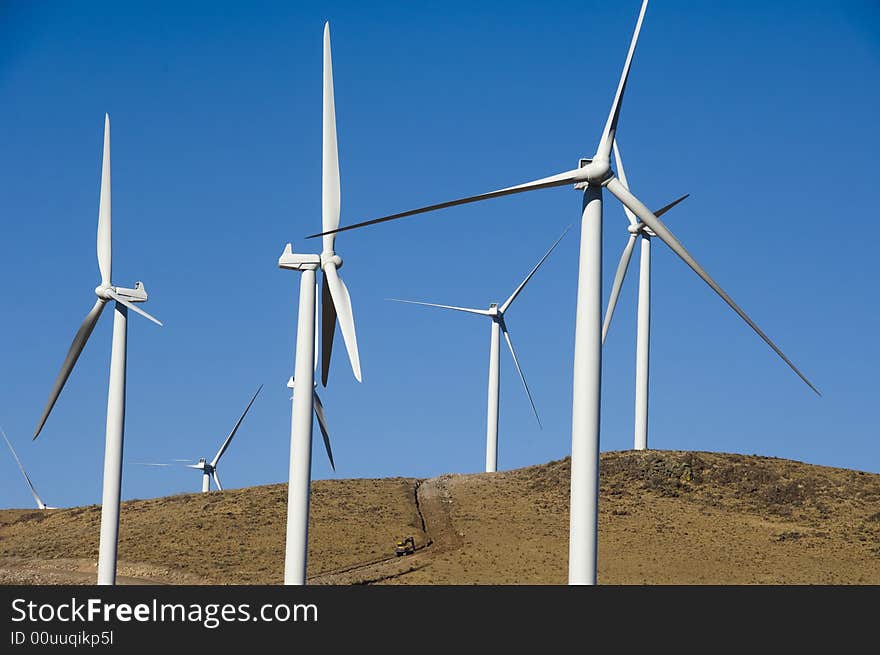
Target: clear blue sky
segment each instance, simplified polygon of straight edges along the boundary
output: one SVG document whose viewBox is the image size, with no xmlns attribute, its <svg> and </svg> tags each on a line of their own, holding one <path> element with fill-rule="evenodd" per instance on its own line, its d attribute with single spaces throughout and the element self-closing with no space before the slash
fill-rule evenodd
<svg viewBox="0 0 880 655">
<path fill-rule="evenodd" d="M 292 370 L 298 276 L 275 265 L 285 243 L 318 250 L 302 237 L 320 228 L 321 30 L 326 18 L 332 26 L 342 182 L 342 224 L 567 170 L 596 149 L 640 2 L 610 3 L 389 3 L 173 2 L 3 3 L 0 9 L 0 187 L 0 307 L 4 318 L 0 418 L 47 503 L 69 505 L 100 501 L 111 323 L 106 312 L 38 441 L 31 434 L 74 332 L 93 302 L 98 276 L 95 245 L 103 113 L 112 119 L 114 282 L 123 286 L 143 279 L 163 329 L 131 316 L 123 497 L 150 497 L 200 488 L 196 471 L 141 468 L 132 462 L 211 457 L 259 383 L 267 385 L 220 466 L 228 488 L 285 481 L 288 467 L 290 407 L 286 382 Z M 688 191 L 693 196 L 664 219 L 693 254 L 825 393 L 818 399 L 692 272 L 657 241 L 655 253 L 649 445 L 658 448 L 754 453 L 880 473 L 880 425 L 874 374 L 880 362 L 878 284 L 871 223 L 877 185 L 880 13 L 875 3 L 777 2 L 698 3 L 656 0 L 649 6 L 618 131 L 632 189 L 655 208 Z M 355 311 L 365 382 L 354 382 L 338 335 L 330 386 L 322 392 L 334 441 L 337 472 L 332 474 L 316 439 L 313 477 L 425 476 L 482 470 L 489 325 L 479 318 L 384 302 L 388 296 L 475 306 L 503 300 L 566 225 L 579 218 L 580 194 L 563 187 L 505 198 L 341 235 L 337 242 Z M 499 468 L 508 469 L 560 458 L 569 454 L 574 305 L 578 239 L 571 233 L 508 313 L 508 322 L 545 427 L 538 431 L 508 355 L 502 352 Z M 604 353 L 602 450 L 627 449 L 632 445 L 636 277 L 631 269 Z M 624 213 L 607 195 L 604 242 L 606 295 L 626 234 Z M 10 456 L 0 452 L 0 507 L 32 504 Z"/>
</svg>

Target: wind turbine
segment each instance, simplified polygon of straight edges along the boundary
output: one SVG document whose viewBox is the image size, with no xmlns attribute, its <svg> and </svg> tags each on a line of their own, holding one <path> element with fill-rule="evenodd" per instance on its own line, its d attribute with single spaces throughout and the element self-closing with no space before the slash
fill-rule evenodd
<svg viewBox="0 0 880 655">
<path fill-rule="evenodd" d="M 76 334 L 55 381 L 33 437 L 37 439 L 46 421 L 107 303 L 111 300 L 115 302 L 107 413 L 101 521 L 97 584 L 110 585 L 115 584 L 121 483 L 125 404 L 127 329 L 127 313 L 129 309 L 159 325 L 163 324 L 134 304 L 146 302 L 148 297 L 140 280 L 133 289 L 114 286 L 111 281 L 112 263 L 110 149 L 110 128 L 109 115 L 105 115 L 102 173 L 97 236 L 97 257 L 102 282 L 94 290 L 98 297 Z"/>
<path fill-rule="evenodd" d="M 601 353 L 602 299 L 601 287 L 602 259 L 602 201 L 605 188 L 627 207 L 709 285 L 784 361 L 815 393 L 820 393 L 770 339 L 697 262 L 665 225 L 617 178 L 611 168 L 610 157 L 632 60 L 648 2 L 643 0 L 630 46 L 612 105 L 595 153 L 592 158 L 580 160 L 577 168 L 547 177 L 485 193 L 430 205 L 334 229 L 328 229 L 307 238 L 322 236 L 463 204 L 529 191 L 571 184 L 584 191 L 583 203 L 575 333 L 573 391 L 569 560 L 569 584 L 595 584 L 597 577 L 597 554 Z"/>
<path fill-rule="evenodd" d="M 0 432 L 7 444 L 34 498 L 37 505 L 38 509 L 42 510 L 57 509 L 56 507 L 47 506 L 42 500 L 29 477 L 21 461 L 8 438 L 4 430 L 0 427 Z"/>
<path fill-rule="evenodd" d="M 187 467 L 202 471 L 202 492 L 206 493 L 210 491 L 210 481 L 212 477 L 219 491 L 223 490 L 217 471 L 217 467 L 220 459 L 226 451 L 244 419 L 264 385 L 260 385 L 243 412 L 211 461 L 209 462 L 204 458 L 200 458 L 196 464 L 188 464 Z"/>
<path fill-rule="evenodd" d="M 531 394 L 514 349 L 505 320 L 505 314 L 519 294 L 569 230 L 570 226 L 565 229 L 561 235 L 508 298 L 500 306 L 496 303 L 491 303 L 488 309 L 476 309 L 397 299 L 387 299 L 392 301 L 426 306 L 468 313 L 488 317 L 491 321 L 486 438 L 486 472 L 496 472 L 497 466 L 500 363 L 500 333 L 503 333 L 514 363 L 540 428 L 541 423 Z"/>
<path fill-rule="evenodd" d="M 210 482 L 212 477 L 219 491 L 223 490 L 217 471 L 217 467 L 220 459 L 228 448 L 232 440 L 261 390 L 264 385 L 260 385 L 243 412 L 213 458 L 210 462 L 205 458 L 200 458 L 197 463 L 191 464 L 185 464 L 186 467 L 196 469 L 202 471 L 202 493 L 206 493 L 210 491 Z M 160 463 L 153 463 L 137 462 L 143 466 L 164 467 L 172 466 L 170 464 Z M 191 462 L 192 460 L 181 459 L 174 461 L 183 462 Z"/>
<path fill-rule="evenodd" d="M 636 217 L 625 204 L 623 208 L 629 222 L 628 230 L 629 236 L 617 269 L 611 291 L 602 329 L 602 343 L 604 344 L 636 240 L 641 238 L 639 288 L 637 318 L 635 420 L 634 450 L 643 450 L 647 449 L 647 426 L 650 336 L 650 240 L 656 234 Z M 616 139 L 612 145 L 620 181 L 628 189 L 628 184 Z M 689 196 L 684 195 L 663 208 L 654 212 L 655 217 L 659 217 Z"/>
<path fill-rule="evenodd" d="M 361 373 L 350 294 L 337 271 L 342 265 L 342 260 L 334 250 L 335 236 L 324 236 L 321 255 L 294 253 L 291 244 L 287 244 L 278 262 L 280 268 L 301 271 L 292 407 L 290 461 L 284 583 L 290 585 L 304 585 L 306 578 L 311 460 L 312 414 L 316 407 L 314 369 L 316 353 L 316 269 L 321 268 L 323 275 L 322 311 L 322 381 L 326 386 L 335 329 L 338 320 L 355 378 L 361 382 Z M 323 127 L 322 150 L 322 224 L 325 231 L 337 229 L 340 217 L 340 184 L 329 26 L 329 22 L 324 26 L 323 45 Z"/>
</svg>

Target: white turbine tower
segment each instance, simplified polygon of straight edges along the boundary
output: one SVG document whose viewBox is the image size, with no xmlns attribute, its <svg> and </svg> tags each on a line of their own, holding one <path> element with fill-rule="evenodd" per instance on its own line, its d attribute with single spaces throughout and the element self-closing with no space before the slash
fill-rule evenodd
<svg viewBox="0 0 880 655">
<path fill-rule="evenodd" d="M 496 303 L 491 303 L 488 309 L 476 309 L 397 299 L 387 299 L 397 302 L 427 306 L 463 312 L 487 317 L 491 319 L 490 347 L 488 387 L 485 472 L 497 472 L 498 442 L 499 396 L 500 376 L 500 333 L 504 334 L 507 345 L 539 426 L 541 425 L 534 402 L 514 349 L 505 320 L 505 314 L 519 294 L 569 230 L 569 225 L 509 297 L 500 306 Z"/>
<path fill-rule="evenodd" d="M 637 320 L 635 419 L 634 450 L 643 450 L 647 449 L 647 427 L 649 380 L 650 322 L 650 238 L 657 236 L 624 205 L 624 211 L 629 221 L 628 231 L 629 236 L 614 278 L 602 330 L 602 340 L 604 344 L 636 240 L 641 238 L 640 269 Z M 629 188 L 616 140 L 613 149 L 620 181 L 625 187 Z M 654 213 L 655 217 L 659 217 L 689 196 L 685 195 Z"/>
<path fill-rule="evenodd" d="M 114 286 L 111 281 L 112 263 L 110 149 L 110 127 L 109 116 L 105 114 L 105 123 L 101 185 L 97 239 L 97 257 L 102 281 L 95 291 L 98 298 L 77 332 L 70 347 L 33 436 L 37 438 L 91 334 L 106 304 L 111 301 L 115 303 L 107 413 L 101 521 L 97 584 L 110 585 L 115 584 L 122 466 L 125 406 L 127 328 L 127 310 L 131 310 L 162 326 L 159 321 L 134 304 L 146 302 L 148 297 L 142 283 L 138 281 L 133 289 Z"/>
<path fill-rule="evenodd" d="M 712 288 L 785 362 L 799 377 L 818 393 L 811 383 L 698 263 L 658 218 L 618 180 L 611 168 L 610 157 L 630 68 L 648 1 L 643 0 L 630 46 L 611 108 L 594 157 L 580 160 L 578 168 L 547 177 L 490 192 L 435 204 L 322 232 L 311 237 L 325 237 L 329 234 L 477 201 L 534 190 L 571 184 L 584 190 L 575 333 L 573 389 L 569 559 L 569 584 L 595 584 L 597 577 L 597 554 L 601 353 L 602 299 L 601 289 L 602 227 L 603 189 L 607 189 L 626 206 Z"/>
<path fill-rule="evenodd" d="M 338 320 L 355 378 L 361 382 L 361 373 L 350 294 L 337 271 L 342 265 L 342 259 L 334 251 L 335 235 L 324 236 L 321 255 L 293 253 L 292 245 L 288 243 L 279 259 L 279 268 L 301 271 L 292 409 L 289 487 L 284 583 L 291 585 L 304 585 L 306 579 L 309 502 L 311 475 L 311 443 L 315 392 L 314 370 L 316 347 L 316 269 L 321 268 L 323 275 L 322 311 L 322 381 L 326 385 L 336 324 Z M 322 151 L 322 223 L 324 232 L 338 228 L 340 216 L 340 183 L 331 56 L 329 23 L 325 23 L 323 42 L 323 128 Z"/>
<path fill-rule="evenodd" d="M 51 507 L 46 505 L 39 495 L 27 473 L 21 461 L 8 438 L 4 430 L 0 427 L 0 432 L 7 444 L 36 502 L 38 509 L 42 510 L 57 509 L 56 507 Z"/>
</svg>

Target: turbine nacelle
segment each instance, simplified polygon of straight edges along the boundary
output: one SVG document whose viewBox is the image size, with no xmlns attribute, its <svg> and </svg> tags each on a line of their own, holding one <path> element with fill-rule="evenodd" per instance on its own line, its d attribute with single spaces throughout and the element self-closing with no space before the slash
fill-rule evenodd
<svg viewBox="0 0 880 655">
<path fill-rule="evenodd" d="M 293 252 L 291 243 L 287 243 L 283 252 L 278 261 L 278 267 L 293 270 L 315 270 L 322 265 L 321 256 L 314 254 L 306 254 Z"/>
<path fill-rule="evenodd" d="M 141 281 L 137 281 L 134 288 L 127 288 L 108 285 L 100 285 L 95 288 L 96 295 L 101 299 L 107 301 L 115 300 L 113 294 L 120 296 L 129 302 L 136 303 L 146 302 L 148 299 L 148 295 Z"/>
</svg>

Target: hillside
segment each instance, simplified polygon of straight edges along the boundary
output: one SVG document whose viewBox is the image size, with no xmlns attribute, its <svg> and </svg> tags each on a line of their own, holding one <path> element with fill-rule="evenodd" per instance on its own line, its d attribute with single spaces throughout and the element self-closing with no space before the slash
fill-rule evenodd
<svg viewBox="0 0 880 655">
<path fill-rule="evenodd" d="M 601 462 L 599 582 L 610 584 L 880 584 L 880 475 L 764 457 L 700 452 L 604 452 Z M 567 577 L 569 464 L 566 460 L 495 474 L 446 475 L 424 481 L 409 478 L 328 480 L 314 482 L 310 528 L 309 581 L 313 584 L 563 584 Z M 120 529 L 120 583 L 187 583 L 280 584 L 282 577 L 286 503 L 286 485 L 260 487 L 123 502 Z M 0 510 L 0 584 L 93 583 L 100 512 L 97 505 L 56 511 Z M 414 555 L 398 558 L 393 553 L 395 540 L 413 534 L 418 548 Z"/>
</svg>

